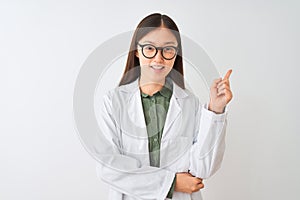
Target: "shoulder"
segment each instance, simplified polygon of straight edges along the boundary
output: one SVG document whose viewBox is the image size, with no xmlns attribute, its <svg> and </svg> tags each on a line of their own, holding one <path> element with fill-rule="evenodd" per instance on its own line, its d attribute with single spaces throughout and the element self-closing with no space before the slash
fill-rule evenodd
<svg viewBox="0 0 300 200">
<path fill-rule="evenodd" d="M 106 99 L 106 101 L 124 101 L 128 100 L 131 96 L 137 92 L 139 92 L 139 89 L 137 80 L 128 84 L 119 86 L 114 88 L 110 90 L 104 94 L 104 99 Z"/>
<path fill-rule="evenodd" d="M 185 88 L 184 89 L 179 86 L 174 82 L 173 83 L 173 93 L 176 99 L 182 99 L 188 101 L 195 101 L 195 102 L 199 101 L 197 96 L 191 91 L 189 89 Z"/>
<path fill-rule="evenodd" d="M 186 111 L 190 114 L 196 112 L 196 114 L 201 106 L 199 99 L 193 92 L 186 88 L 184 88 L 184 89 L 180 87 L 173 82 L 173 95 L 174 95 L 173 99 L 180 105 L 182 109 Z"/>
<path fill-rule="evenodd" d="M 198 110 L 199 106 L 201 106 L 200 103 L 199 99 L 193 92 L 188 89 L 184 89 L 188 96 L 187 98 L 187 102 L 191 105 L 189 106 L 194 106 L 192 107 L 196 110 Z"/>
</svg>

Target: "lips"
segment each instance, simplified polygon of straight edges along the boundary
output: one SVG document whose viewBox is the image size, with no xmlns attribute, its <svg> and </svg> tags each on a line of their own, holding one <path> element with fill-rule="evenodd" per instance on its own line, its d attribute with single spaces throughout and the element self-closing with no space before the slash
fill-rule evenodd
<svg viewBox="0 0 300 200">
<path fill-rule="evenodd" d="M 165 68 L 164 66 L 158 65 L 149 66 L 153 69 L 156 70 L 161 70 Z"/>
</svg>

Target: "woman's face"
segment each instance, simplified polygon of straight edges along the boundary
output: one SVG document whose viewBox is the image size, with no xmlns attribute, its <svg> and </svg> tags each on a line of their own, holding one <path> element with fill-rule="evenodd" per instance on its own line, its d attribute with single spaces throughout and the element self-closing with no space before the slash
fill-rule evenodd
<svg viewBox="0 0 300 200">
<path fill-rule="evenodd" d="M 148 82 L 163 83 L 166 77 L 171 70 L 175 62 L 176 56 L 170 60 L 164 58 L 162 54 L 162 49 L 159 50 L 153 58 L 147 58 L 143 55 L 142 51 L 142 47 L 138 45 L 136 55 L 139 59 L 140 64 L 141 68 L 141 78 L 144 82 Z M 176 38 L 170 29 L 160 27 L 155 29 L 147 34 L 141 39 L 138 42 L 138 44 L 143 45 L 149 44 L 153 46 L 144 46 L 144 54 L 148 52 L 155 52 L 155 48 L 151 47 L 166 47 L 170 46 L 177 47 L 178 45 Z M 165 57 L 172 55 L 172 48 L 165 48 L 164 53 L 163 53 Z"/>
</svg>

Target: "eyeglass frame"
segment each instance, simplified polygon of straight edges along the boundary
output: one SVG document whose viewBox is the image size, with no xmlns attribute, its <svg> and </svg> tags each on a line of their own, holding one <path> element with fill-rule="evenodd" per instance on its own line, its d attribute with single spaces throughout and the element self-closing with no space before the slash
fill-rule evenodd
<svg viewBox="0 0 300 200">
<path fill-rule="evenodd" d="M 145 58 L 150 59 L 154 58 L 157 54 L 159 50 L 161 50 L 161 54 L 164 59 L 167 60 L 171 60 L 175 58 L 178 52 L 178 47 L 173 46 L 157 47 L 151 44 L 143 44 L 137 43 L 137 45 L 141 47 L 142 53 Z M 145 56 L 143 48 L 146 46 L 147 46 L 149 45 L 155 48 L 156 52 L 155 53 L 152 57 L 149 57 Z M 171 47 L 175 49 L 175 53 L 173 57 L 171 58 L 165 58 L 163 54 L 163 49 L 167 48 L 170 47 Z"/>
</svg>

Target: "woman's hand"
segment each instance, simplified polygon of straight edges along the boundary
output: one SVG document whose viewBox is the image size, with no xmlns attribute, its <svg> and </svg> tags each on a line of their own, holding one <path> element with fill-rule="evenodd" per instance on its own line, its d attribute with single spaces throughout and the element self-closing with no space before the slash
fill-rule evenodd
<svg viewBox="0 0 300 200">
<path fill-rule="evenodd" d="M 202 183 L 202 179 L 200 178 L 195 177 L 190 174 L 191 173 L 185 172 L 181 172 L 183 173 L 177 173 L 176 176 L 175 191 L 180 192 L 188 193 L 190 194 L 194 192 L 196 192 L 203 188 L 204 188 L 204 184 Z"/>
<path fill-rule="evenodd" d="M 223 113 L 226 105 L 229 103 L 232 98 L 232 93 L 230 89 L 230 84 L 229 79 L 230 75 L 232 72 L 231 68 L 230 70 L 227 71 L 227 72 L 223 79 L 222 78 L 216 79 L 214 81 L 210 89 L 210 102 L 208 108 L 210 110 L 218 114 Z"/>
</svg>

